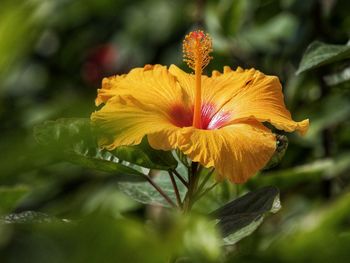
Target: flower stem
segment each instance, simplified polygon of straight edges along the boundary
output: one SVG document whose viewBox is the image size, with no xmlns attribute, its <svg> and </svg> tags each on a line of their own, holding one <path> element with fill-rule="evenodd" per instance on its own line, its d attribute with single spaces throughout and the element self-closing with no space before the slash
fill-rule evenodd
<svg viewBox="0 0 350 263">
<path fill-rule="evenodd" d="M 188 213 L 191 209 L 193 205 L 194 201 L 194 197 L 198 183 L 199 176 L 198 169 L 198 163 L 194 162 L 193 161 L 191 167 L 189 170 L 189 179 L 188 190 L 185 197 L 183 204 L 183 209 L 182 209 L 184 213 Z"/>
<path fill-rule="evenodd" d="M 182 203 L 179 191 L 173 174 L 171 171 L 168 171 L 168 173 L 170 177 L 173 187 L 176 197 L 177 201 L 178 207 L 182 208 Z"/>
<path fill-rule="evenodd" d="M 145 179 L 159 192 L 159 194 L 163 196 L 165 200 L 169 203 L 169 205 L 173 207 L 177 207 L 176 205 L 166 193 L 149 177 L 150 176 L 144 175 Z"/>
</svg>

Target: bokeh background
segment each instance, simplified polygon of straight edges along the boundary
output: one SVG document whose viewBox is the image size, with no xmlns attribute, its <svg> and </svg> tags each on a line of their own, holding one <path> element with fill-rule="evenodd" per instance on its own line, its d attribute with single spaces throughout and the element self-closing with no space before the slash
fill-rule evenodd
<svg viewBox="0 0 350 263">
<path fill-rule="evenodd" d="M 328 262 L 337 260 L 343 262 L 350 258 L 350 197 L 348 193 L 350 178 L 350 121 L 349 58 L 295 75 L 304 52 L 310 43 L 316 40 L 331 44 L 347 45 L 350 34 L 350 2 L 346 0 L 200 0 L 196 1 L 174 0 L 0 0 L 0 214 L 4 216 L 13 212 L 36 211 L 50 216 L 50 224 L 1 223 L 0 228 L 1 262 L 164 262 L 170 256 L 186 254 L 188 262 Z M 182 60 L 181 41 L 189 31 L 200 28 L 206 30 L 213 38 L 214 58 L 206 70 L 222 69 L 225 64 L 232 67 L 255 68 L 267 74 L 279 76 L 283 86 L 286 103 L 295 120 L 310 119 L 311 125 L 307 135 L 288 134 L 289 144 L 285 157 L 277 167 L 261 173 L 244 186 L 221 185 L 213 193 L 216 199 L 203 205 L 208 212 L 242 193 L 267 185 L 277 186 L 281 192 L 282 211 L 269 217 L 257 231 L 234 246 L 223 248 L 217 244 L 217 234 L 208 221 L 200 216 L 188 219 L 173 216 L 172 220 L 153 224 L 148 221 L 156 212 L 143 205 L 138 204 L 119 192 L 113 181 L 104 177 L 98 172 L 57 160 L 41 148 L 33 138 L 33 127 L 45 121 L 65 117 L 88 117 L 95 110 L 94 99 L 103 77 L 127 72 L 132 68 L 150 64 L 177 65 L 188 71 Z M 62 219 L 83 221 L 79 225 L 65 226 Z M 330 76 L 343 71 L 339 81 L 329 81 Z M 51 222 L 53 217 L 61 222 Z"/>
</svg>

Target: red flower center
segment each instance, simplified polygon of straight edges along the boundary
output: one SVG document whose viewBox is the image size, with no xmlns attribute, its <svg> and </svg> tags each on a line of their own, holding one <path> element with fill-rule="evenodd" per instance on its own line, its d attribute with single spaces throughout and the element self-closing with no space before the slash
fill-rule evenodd
<svg viewBox="0 0 350 263">
<path fill-rule="evenodd" d="M 203 103 L 201 107 L 201 129 L 208 130 L 218 129 L 222 127 L 227 124 L 231 116 L 230 112 L 217 111 L 214 104 L 208 103 Z M 193 122 L 194 109 L 193 107 L 189 108 L 179 104 L 175 104 L 171 109 L 170 114 L 171 122 L 175 125 L 179 127 L 188 127 L 192 126 Z"/>
</svg>

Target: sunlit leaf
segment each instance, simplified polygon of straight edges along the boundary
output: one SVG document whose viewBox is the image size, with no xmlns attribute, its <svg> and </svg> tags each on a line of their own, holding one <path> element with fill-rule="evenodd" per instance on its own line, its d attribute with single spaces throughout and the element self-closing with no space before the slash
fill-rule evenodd
<svg viewBox="0 0 350 263">
<path fill-rule="evenodd" d="M 266 214 L 270 212 L 275 213 L 280 209 L 279 190 L 274 187 L 265 187 L 252 192 L 251 192 L 225 205 L 212 213 L 210 214 L 218 220 L 218 224 L 222 232 L 224 239 L 224 243 L 227 245 L 233 244 L 252 233 L 263 221 Z"/>
<path fill-rule="evenodd" d="M 315 41 L 309 45 L 303 56 L 296 74 L 299 74 L 321 66 L 342 60 L 350 58 L 350 45 L 337 45 L 327 44 L 317 41 Z"/>
</svg>

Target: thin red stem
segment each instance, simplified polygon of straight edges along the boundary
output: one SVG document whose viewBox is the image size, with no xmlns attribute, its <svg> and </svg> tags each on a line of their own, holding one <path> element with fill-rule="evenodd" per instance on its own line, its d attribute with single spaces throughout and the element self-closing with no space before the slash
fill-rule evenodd
<svg viewBox="0 0 350 263">
<path fill-rule="evenodd" d="M 150 176 L 144 175 L 145 179 L 158 191 L 160 195 L 162 195 L 167 202 L 173 207 L 177 207 L 176 205 L 166 193 L 149 177 Z"/>
<path fill-rule="evenodd" d="M 188 183 L 175 169 L 170 171 L 184 184 L 184 187 L 185 185 L 188 189 Z"/>
<path fill-rule="evenodd" d="M 189 170 L 189 185 L 188 190 L 185 197 L 183 207 L 184 214 L 190 211 L 194 202 L 194 198 L 193 198 L 196 191 L 199 176 L 198 171 L 198 163 L 192 162 L 191 168 Z"/>
<path fill-rule="evenodd" d="M 173 172 L 172 174 L 169 170 L 168 172 L 173 186 L 177 201 L 178 206 L 181 208 L 182 208 L 182 203 L 179 191 L 174 177 Z"/>
</svg>

